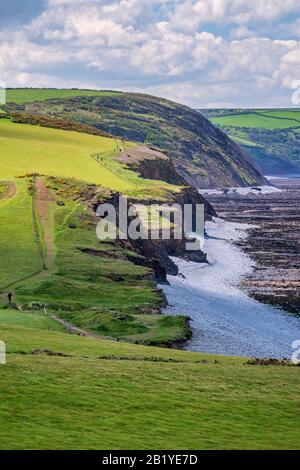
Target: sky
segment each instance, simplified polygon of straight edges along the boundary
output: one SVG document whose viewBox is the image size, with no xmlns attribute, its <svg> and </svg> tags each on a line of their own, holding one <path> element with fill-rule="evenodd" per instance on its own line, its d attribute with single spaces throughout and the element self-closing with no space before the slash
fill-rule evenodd
<svg viewBox="0 0 300 470">
<path fill-rule="evenodd" d="M 0 80 L 8 87 L 48 87 L 112 89 L 149 93 L 183 103 L 195 108 L 222 107 L 296 107 L 291 98 L 300 85 L 300 0 L 134 0 L 10 0 L 6 2 L 0 1 Z"/>
</svg>

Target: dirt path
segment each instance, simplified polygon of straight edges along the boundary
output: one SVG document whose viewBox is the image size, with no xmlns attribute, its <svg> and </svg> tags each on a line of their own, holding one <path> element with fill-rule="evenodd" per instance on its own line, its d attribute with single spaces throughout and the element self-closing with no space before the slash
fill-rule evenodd
<svg viewBox="0 0 300 470">
<path fill-rule="evenodd" d="M 46 269 L 50 269 L 54 266 L 56 250 L 54 240 L 54 224 L 52 211 L 52 207 L 55 202 L 55 198 L 46 186 L 44 178 L 38 177 L 35 181 L 34 203 L 39 225 L 39 235 L 41 239 L 41 243 L 44 254 L 44 260 Z"/>
<path fill-rule="evenodd" d="M 44 178 L 39 177 L 33 180 L 33 213 L 34 233 L 40 252 L 42 265 L 40 270 L 25 277 L 17 280 L 3 287 L 4 292 L 3 297 L 7 295 L 8 290 L 12 290 L 25 281 L 31 280 L 41 280 L 49 275 L 49 270 L 54 267 L 55 262 L 56 250 L 54 239 L 54 228 L 53 213 L 51 205 L 55 205 L 55 199 L 52 194 L 46 186 Z M 8 190 L 5 193 L 5 198 L 13 197 L 16 192 L 16 186 L 12 182 L 7 182 L 8 186 Z"/>
<path fill-rule="evenodd" d="M 51 315 L 51 318 L 56 321 L 63 325 L 70 333 L 82 336 L 98 339 L 103 339 L 115 341 L 119 341 L 118 339 L 106 336 L 100 336 L 96 334 L 90 332 L 77 327 L 74 325 L 63 319 L 62 319 L 55 315 Z"/>
<path fill-rule="evenodd" d="M 10 199 L 15 196 L 16 192 L 16 187 L 15 183 L 8 181 L 0 181 L 0 185 L 6 185 L 7 187 L 6 191 L 3 193 L 1 194 L 0 192 L 0 200 L 6 200 Z"/>
</svg>

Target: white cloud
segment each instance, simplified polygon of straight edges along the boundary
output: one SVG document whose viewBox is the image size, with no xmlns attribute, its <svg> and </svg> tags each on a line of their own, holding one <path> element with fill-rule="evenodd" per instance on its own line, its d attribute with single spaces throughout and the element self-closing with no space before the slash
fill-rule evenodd
<svg viewBox="0 0 300 470">
<path fill-rule="evenodd" d="M 231 35 L 232 38 L 238 39 L 242 39 L 246 38 L 255 37 L 255 32 L 250 30 L 247 26 L 241 26 L 236 29 L 232 30 Z"/>
<path fill-rule="evenodd" d="M 254 98 L 267 102 L 278 95 L 277 103 L 285 98 L 300 76 L 300 42 L 296 40 L 280 40 L 258 36 L 251 21 L 274 21 L 300 8 L 299 0 L 257 0 L 253 2 L 241 0 L 128 0 L 48 0 L 48 7 L 43 13 L 19 31 L 6 31 L 0 34 L 0 77 L 11 86 L 79 86 L 96 85 L 112 88 L 113 84 L 109 82 L 109 76 L 113 77 L 118 88 L 144 90 L 198 106 L 212 104 L 241 106 Z M 211 23 L 218 26 L 220 34 L 213 34 L 204 29 Z M 233 25 L 231 34 L 222 34 L 222 25 L 226 22 Z M 76 78 L 76 71 L 83 78 Z"/>
<path fill-rule="evenodd" d="M 291 23 L 285 23 L 281 25 L 280 26 L 279 30 L 280 34 L 281 32 L 287 37 L 291 37 L 289 36 L 293 35 L 293 37 L 300 38 L 300 19 L 297 19 L 297 20 Z"/>
<path fill-rule="evenodd" d="M 300 5 L 298 0 L 265 0 L 257 0 L 253 1 L 245 0 L 187 0 L 178 3 L 170 17 L 170 21 L 174 27 L 187 30 L 192 30 L 204 24 L 211 23 L 222 23 L 244 25 L 254 21 L 263 21 L 263 22 L 276 20 L 292 12 L 300 11 Z"/>
</svg>

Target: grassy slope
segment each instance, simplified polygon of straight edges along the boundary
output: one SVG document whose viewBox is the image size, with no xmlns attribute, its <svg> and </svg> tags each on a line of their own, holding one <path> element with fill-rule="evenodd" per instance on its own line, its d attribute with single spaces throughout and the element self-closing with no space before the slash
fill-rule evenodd
<svg viewBox="0 0 300 470">
<path fill-rule="evenodd" d="M 18 191 L 16 196 L 7 200 L 0 200 L 0 250 L 1 254 L 0 273 L 0 286 L 3 287 L 17 279 L 21 279 L 34 273 L 42 269 L 42 262 L 36 241 L 34 237 L 34 233 L 32 217 L 32 199 L 28 193 L 25 181 L 20 181 L 18 185 Z"/>
<path fill-rule="evenodd" d="M 239 132 L 238 135 L 231 136 L 231 138 L 239 144 L 244 146 L 247 147 L 256 147 L 259 145 L 254 142 L 245 138 L 243 134 Z"/>
<path fill-rule="evenodd" d="M 1 151 L 0 170 L 2 178 L 11 179 L 31 172 L 64 177 L 72 177 L 100 184 L 106 182 L 106 186 L 119 190 L 128 189 L 128 185 L 117 175 L 108 170 L 105 165 L 100 166 L 92 157 L 95 153 L 114 153 L 116 146 L 116 140 L 74 132 L 64 131 L 20 124 L 15 124 L 6 119 L 0 119 L 0 139 Z"/>
<path fill-rule="evenodd" d="M 211 119 L 213 123 L 221 127 L 234 140 L 244 147 L 261 167 L 265 174 L 273 174 L 296 173 L 300 173 L 300 145 L 299 141 L 300 123 L 300 109 L 259 109 L 257 110 L 211 110 L 203 111 L 206 116 Z"/>
<path fill-rule="evenodd" d="M 113 155 L 126 145 L 135 145 L 131 143 L 123 144 L 118 140 L 69 131 L 60 130 L 22 124 L 16 124 L 7 119 L 0 119 L 0 158 L 0 170 L 1 178 L 10 180 L 25 174 L 35 172 L 51 176 L 72 177 L 88 182 L 102 185 L 113 190 L 140 195 L 156 192 L 160 195 L 166 190 L 176 188 L 165 183 L 156 181 L 148 181 L 138 177 L 137 174 L 124 168 L 114 160 Z"/>
<path fill-rule="evenodd" d="M 113 96 L 119 92 L 90 90 L 77 89 L 8 89 L 6 92 L 6 98 L 8 102 L 21 103 L 51 99 L 60 98 L 69 98 L 79 96 Z"/>
<path fill-rule="evenodd" d="M 299 397 L 298 393 L 300 378 L 298 368 L 250 366 L 244 365 L 245 360 L 239 358 L 219 357 L 84 338 L 37 328 L 25 328 L 19 318 L 9 324 L 2 321 L 3 315 L 0 309 L 0 321 L 1 339 L 6 341 L 8 349 L 7 365 L 0 367 L 0 391 L 1 395 L 0 420 L 5 422 L 5 432 L 1 434 L 0 449 L 220 449 L 260 449 L 299 448 Z M 51 357 L 44 355 L 31 355 L 30 352 L 37 349 L 46 349 L 67 354 L 73 357 Z"/>
<path fill-rule="evenodd" d="M 52 331 L 61 332 L 65 331 L 64 326 L 59 323 L 50 317 L 50 316 L 40 312 L 28 311 L 21 311 L 4 308 L 0 309 L 0 322 L 3 328 L 4 324 L 5 325 L 13 327 L 17 326 L 26 328 L 25 332 L 27 332 L 27 328 L 34 329 Z"/>
</svg>

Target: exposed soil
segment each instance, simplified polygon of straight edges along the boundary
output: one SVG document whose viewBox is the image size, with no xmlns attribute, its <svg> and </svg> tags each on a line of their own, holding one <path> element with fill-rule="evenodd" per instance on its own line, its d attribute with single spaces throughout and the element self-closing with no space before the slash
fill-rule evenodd
<svg viewBox="0 0 300 470">
<path fill-rule="evenodd" d="M 1 186 L 3 184 L 8 187 L 7 188 L 3 193 L 0 193 L 0 200 L 7 199 L 9 199 L 15 196 L 16 192 L 16 185 L 12 182 L 0 181 Z"/>
<path fill-rule="evenodd" d="M 55 202 L 55 198 L 51 192 L 46 186 L 44 178 L 38 177 L 35 182 L 35 204 L 37 213 L 40 223 L 42 227 L 42 235 L 44 243 L 45 256 L 46 268 L 51 267 L 54 262 L 55 256 L 54 234 L 52 217 L 50 205 Z"/>
<path fill-rule="evenodd" d="M 161 152 L 145 146 L 139 146 L 130 148 L 129 148 L 115 157 L 117 160 L 125 164 L 139 173 L 142 178 L 158 180 L 161 180 L 171 184 L 177 185 L 186 186 L 186 182 L 177 172 L 170 158 Z"/>
<path fill-rule="evenodd" d="M 55 315 L 51 315 L 51 318 L 56 321 L 63 325 L 67 330 L 70 333 L 78 335 L 96 339 L 102 339 L 118 341 L 120 341 L 116 339 L 108 336 L 101 336 L 97 334 L 95 334 L 89 331 L 82 329 L 63 319 Z"/>
</svg>

